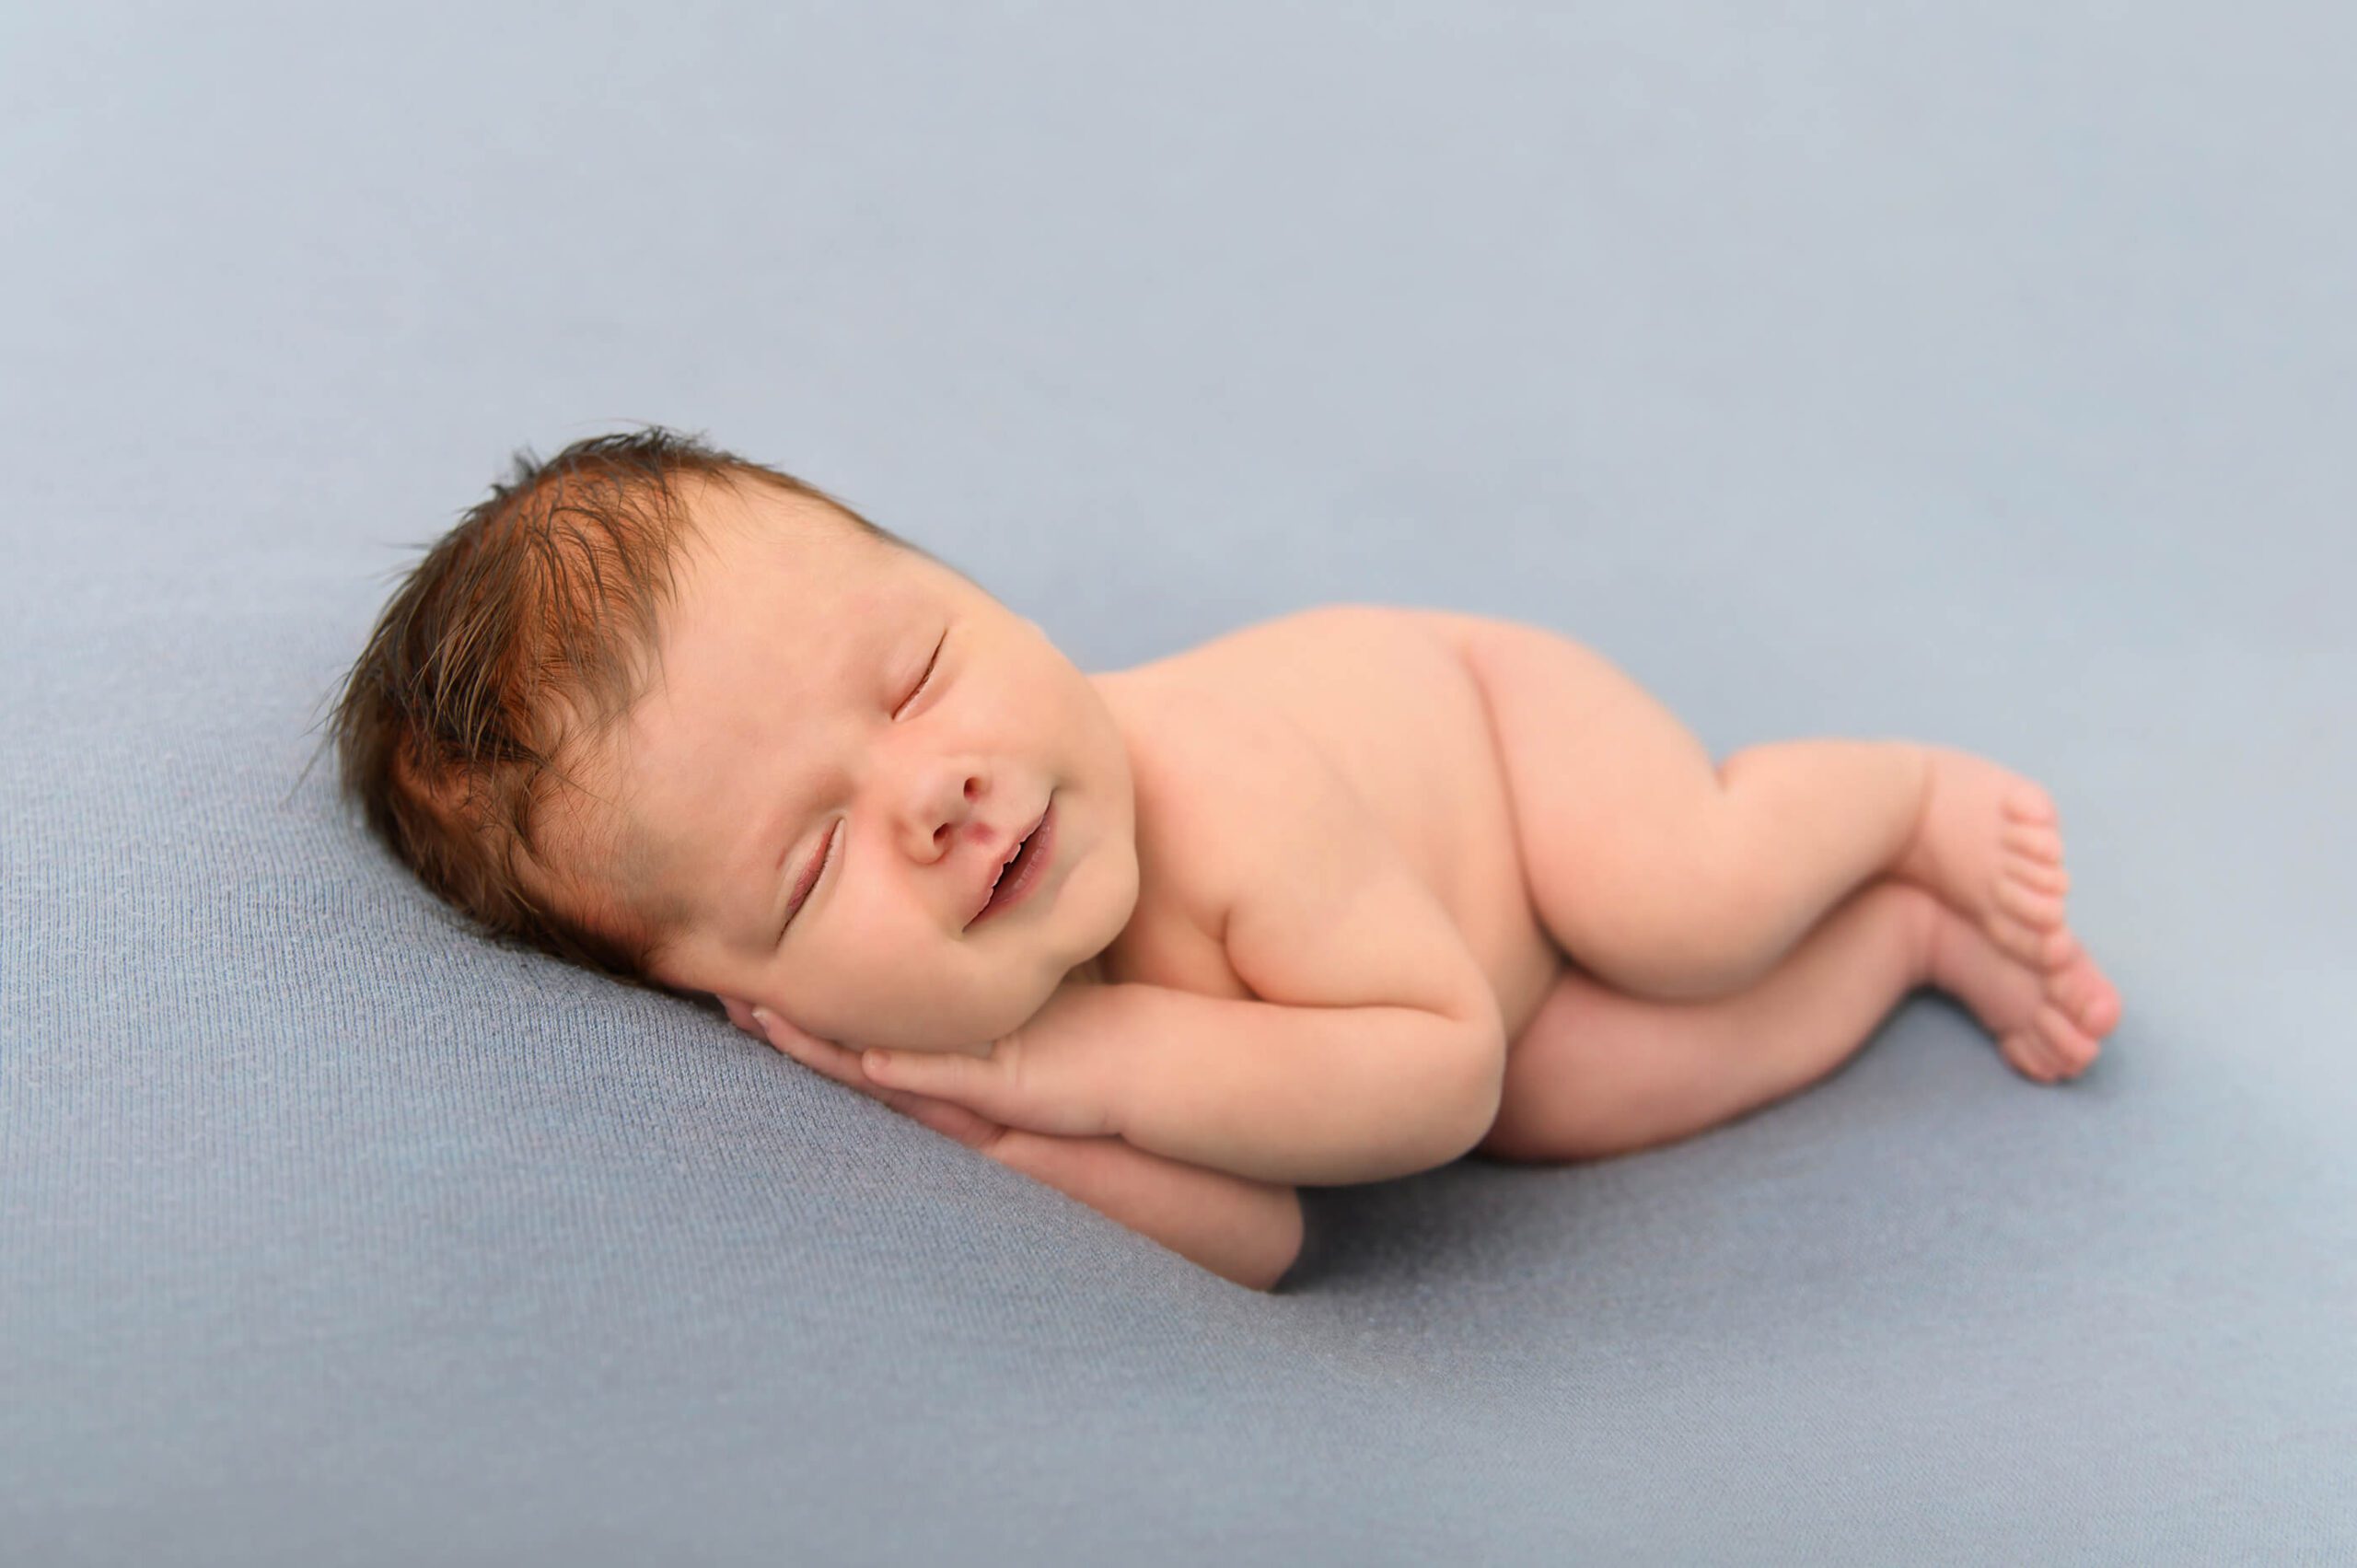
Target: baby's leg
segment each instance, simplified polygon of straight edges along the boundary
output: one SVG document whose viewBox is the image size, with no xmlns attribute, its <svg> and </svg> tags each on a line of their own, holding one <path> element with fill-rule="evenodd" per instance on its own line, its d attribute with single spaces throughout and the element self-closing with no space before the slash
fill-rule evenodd
<svg viewBox="0 0 2357 1568">
<path fill-rule="evenodd" d="M 1919 985 L 1932 984 L 1964 1000 L 2016 1070 L 2042 1083 L 2077 1075 L 2119 1017 L 2119 997 L 2083 952 L 2052 974 L 2012 958 L 1933 894 L 1906 883 L 1885 878 L 1846 900 L 1760 982 L 1736 995 L 1703 1003 L 1665 1003 L 1627 996 L 1573 969 L 1565 971 L 1510 1054 L 1498 1119 L 1478 1152 L 1516 1163 L 1550 1163 L 1605 1157 L 1670 1143 L 1746 1114 L 1817 1082 L 1854 1053 L 1898 1003 Z"/>
<path fill-rule="evenodd" d="M 1475 617 L 1434 617 L 1456 639 L 1490 706 L 1534 906 L 1554 938 L 1582 967 L 1631 995 L 1685 1002 L 1728 994 L 1755 981 L 1839 901 L 1866 881 L 1889 873 L 1922 883 L 1970 915 L 2022 960 L 2056 968 L 2066 960 L 2060 843 L 2049 802 L 2035 784 L 1965 753 L 1898 740 L 1803 739 L 1748 747 L 1718 764 L 1676 717 L 1611 663 L 1573 641 L 1539 628 Z"/>
</svg>

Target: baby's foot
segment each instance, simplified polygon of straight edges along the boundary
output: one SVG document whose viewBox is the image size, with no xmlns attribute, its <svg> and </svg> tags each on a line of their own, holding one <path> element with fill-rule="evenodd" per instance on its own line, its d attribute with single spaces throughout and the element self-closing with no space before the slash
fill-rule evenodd
<svg viewBox="0 0 2357 1568">
<path fill-rule="evenodd" d="M 1926 746 L 1931 772 L 1914 836 L 1893 871 L 1899 877 L 1927 888 L 1973 922 L 2005 953 L 2036 970 L 2059 969 L 2068 961 L 2071 948 L 2064 921 L 2067 887 L 2057 809 L 2042 786 L 1984 759 L 1952 748 Z"/>
<path fill-rule="evenodd" d="M 2117 1026 L 2122 1011 L 2118 992 L 2068 931 L 2065 960 L 2054 970 L 2042 970 L 2022 962 L 1999 948 L 1973 923 L 1945 904 L 1938 904 L 1929 941 L 1929 983 L 1962 1000 L 1996 1040 L 2002 1054 L 2018 1072 L 2038 1082 L 2051 1083 L 2078 1076 L 2098 1053 L 2098 1041 Z"/>
</svg>

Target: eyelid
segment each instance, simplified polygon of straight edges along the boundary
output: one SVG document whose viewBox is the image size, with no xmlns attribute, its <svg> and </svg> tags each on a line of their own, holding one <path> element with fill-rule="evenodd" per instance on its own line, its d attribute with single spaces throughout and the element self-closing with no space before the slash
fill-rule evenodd
<svg viewBox="0 0 2357 1568">
<path fill-rule="evenodd" d="M 919 682 L 907 700 L 911 703 L 929 687 L 939 664 L 942 653 L 946 647 L 947 633 L 946 630 L 932 656 Z"/>
<path fill-rule="evenodd" d="M 836 855 L 842 834 L 840 827 L 830 836 L 817 874 L 811 877 L 808 889 L 794 906 L 781 928 L 779 935 L 780 941 L 816 895 L 819 885 L 825 879 L 829 865 Z M 945 649 L 948 633 L 945 630 L 920 680 L 909 698 L 911 703 L 931 685 Z"/>
<path fill-rule="evenodd" d="M 819 887 L 826 876 L 829 863 L 835 857 L 839 847 L 837 842 L 842 835 L 839 828 L 830 834 L 817 872 L 810 879 L 807 891 L 802 894 L 798 902 L 794 905 L 780 932 L 780 940 L 815 897 Z"/>
</svg>

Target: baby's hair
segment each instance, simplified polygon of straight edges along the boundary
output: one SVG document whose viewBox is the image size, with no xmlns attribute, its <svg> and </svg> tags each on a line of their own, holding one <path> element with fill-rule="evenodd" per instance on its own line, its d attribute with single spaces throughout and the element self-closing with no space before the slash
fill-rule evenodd
<svg viewBox="0 0 2357 1568">
<path fill-rule="evenodd" d="M 545 831 L 562 784 L 578 804 L 597 792 L 564 769 L 561 757 L 593 757 L 641 693 L 655 654 L 658 610 L 672 602 L 681 544 L 699 530 L 682 503 L 682 481 L 761 485 L 811 503 L 870 540 L 936 559 L 802 480 L 656 424 L 635 432 L 581 439 L 542 463 L 526 447 L 514 454 L 514 470 L 409 570 L 345 678 L 330 720 L 346 798 L 358 802 L 370 831 L 434 893 L 495 941 L 511 941 L 636 986 L 686 995 L 652 979 L 652 960 L 673 935 L 678 911 L 642 908 L 552 861 Z M 644 847 L 630 841 L 608 801 L 604 846 L 624 889 L 644 886 Z"/>
</svg>

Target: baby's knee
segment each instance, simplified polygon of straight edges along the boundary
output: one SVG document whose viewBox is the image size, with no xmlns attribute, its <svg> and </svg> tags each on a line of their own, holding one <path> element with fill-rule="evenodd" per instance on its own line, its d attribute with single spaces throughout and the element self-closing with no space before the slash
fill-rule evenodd
<svg viewBox="0 0 2357 1568">
<path fill-rule="evenodd" d="M 1778 905 L 1764 878 L 1737 858 L 1690 852 L 1669 858 L 1645 885 L 1590 923 L 1590 928 L 1564 946 L 1583 966 L 1625 993 L 1659 1001 L 1701 1001 L 1729 994 L 1758 976 L 1772 959 Z"/>
</svg>

